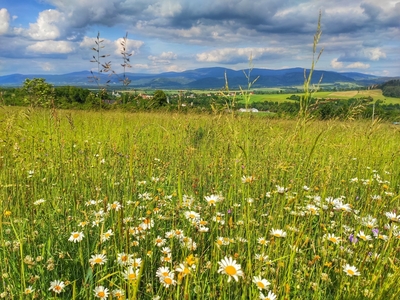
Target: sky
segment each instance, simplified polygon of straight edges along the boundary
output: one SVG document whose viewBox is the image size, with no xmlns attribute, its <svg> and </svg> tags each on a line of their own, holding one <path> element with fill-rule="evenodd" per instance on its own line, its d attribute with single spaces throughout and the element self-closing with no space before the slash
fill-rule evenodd
<svg viewBox="0 0 400 300">
<path fill-rule="evenodd" d="M 141 73 L 155 73 L 190 70 L 207 67 L 220 67 L 238 70 L 250 68 L 283 69 L 293 67 L 310 68 L 313 57 L 313 43 L 318 23 L 319 14 L 321 13 L 321 34 L 316 52 L 323 50 L 315 69 L 343 72 L 358 72 L 382 76 L 400 76 L 400 0 L 158 0 L 0 0 L 0 76 L 14 73 L 29 74 L 61 74 L 86 70 L 99 70 L 93 59 L 96 37 L 100 34 L 100 55 L 108 55 L 100 60 L 104 63 L 111 62 L 111 68 L 118 73 L 122 72 L 121 40 L 127 35 L 127 53 L 131 54 L 128 72 Z"/>
</svg>

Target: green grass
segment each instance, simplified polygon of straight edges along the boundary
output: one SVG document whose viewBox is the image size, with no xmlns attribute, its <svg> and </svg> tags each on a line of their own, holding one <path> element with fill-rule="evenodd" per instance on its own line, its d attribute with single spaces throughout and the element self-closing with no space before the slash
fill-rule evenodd
<svg viewBox="0 0 400 300">
<path fill-rule="evenodd" d="M 400 98 L 384 97 L 381 90 L 361 90 L 359 91 L 355 90 L 350 91 L 342 91 L 334 92 L 330 91 L 316 92 L 313 95 L 314 98 L 331 98 L 335 99 L 346 100 L 352 98 L 359 98 L 371 96 L 374 100 L 379 100 L 383 101 L 382 104 L 400 104 Z M 279 102 L 292 101 L 294 100 L 286 99 L 292 95 L 297 95 L 301 96 L 301 93 L 285 93 L 283 94 L 257 94 L 251 95 L 250 103 L 257 102 L 262 102 L 266 101 Z M 238 101 L 240 101 L 240 97 L 238 97 Z"/>
<path fill-rule="evenodd" d="M 400 292 L 397 285 L 400 278 L 398 251 L 400 245 L 398 219 L 390 221 L 385 213 L 399 211 L 399 127 L 384 123 L 354 122 L 308 122 L 302 127 L 295 121 L 227 115 L 185 115 L 181 114 L 55 111 L 2 108 L 0 118 L 1 142 L 0 149 L 0 271 L 2 275 L 0 295 L 6 299 L 96 299 L 94 290 L 100 286 L 124 291 L 126 299 L 226 299 L 258 299 L 259 291 L 253 280 L 256 275 L 269 281 L 269 289 L 280 299 L 398 299 Z M 122 273 L 129 271 L 127 265 L 118 264 L 117 259 L 122 253 L 141 259 L 140 267 L 135 265 L 130 271 L 137 270 L 136 280 L 127 281 Z M 228 282 L 230 268 L 219 271 L 223 257 L 233 258 L 244 274 Z M 58 295 L 49 289 L 51 282 L 61 280 L 66 284 Z M 102 265 L 89 263 L 94 254 L 104 254 L 108 260 Z M 360 276 L 347 276 L 343 270 L 346 264 L 357 267 Z M 370 241 L 351 242 L 349 238 L 361 232 L 371 237 Z M 69 242 L 72 232 L 82 232 L 84 236 L 81 242 Z M 281 229 L 286 232 L 286 237 L 271 236 L 271 229 Z M 162 265 L 172 273 L 156 276 L 157 271 Z M 219 201 L 213 207 L 207 203 L 206 197 L 212 196 Z M 338 245 L 327 239 L 328 233 L 342 240 Z M 187 268 L 187 276 L 175 269 L 180 264 Z M 158 237 L 166 240 L 161 248 L 154 243 Z M 186 212 L 199 213 L 199 219 L 190 217 Z M 177 285 L 167 285 L 172 278 Z M 27 287 L 35 290 L 28 295 Z M 183 236 L 172 235 L 181 231 Z"/>
</svg>

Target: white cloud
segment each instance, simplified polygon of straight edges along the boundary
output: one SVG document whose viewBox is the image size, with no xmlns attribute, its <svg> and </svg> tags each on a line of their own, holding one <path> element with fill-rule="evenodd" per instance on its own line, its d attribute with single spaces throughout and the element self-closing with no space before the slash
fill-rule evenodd
<svg viewBox="0 0 400 300">
<path fill-rule="evenodd" d="M 150 60 L 155 64 L 170 64 L 171 62 L 171 60 L 176 60 L 178 55 L 172 52 L 164 52 L 160 54 L 162 55 L 156 56 L 151 55 L 147 57 Z"/>
<path fill-rule="evenodd" d="M 370 49 L 366 51 L 366 55 L 369 59 L 373 61 L 377 61 L 381 58 L 386 58 L 386 53 L 384 52 L 379 48 L 373 48 L 375 49 Z"/>
<path fill-rule="evenodd" d="M 47 71 L 51 71 L 55 69 L 55 66 L 52 64 L 48 62 L 43 62 L 45 63 L 40 63 L 39 66 L 43 69 L 41 70 Z"/>
<path fill-rule="evenodd" d="M 282 48 L 254 48 L 248 47 L 246 48 L 224 48 L 201 53 L 196 55 L 196 59 L 200 62 L 231 63 L 240 62 L 244 62 L 249 60 L 250 56 L 254 59 L 259 58 L 268 54 L 282 54 L 286 50 Z"/>
<path fill-rule="evenodd" d="M 144 42 L 143 41 L 127 39 L 126 48 L 127 53 L 134 55 L 144 44 Z M 123 38 L 118 38 L 114 43 L 116 47 L 115 54 L 120 55 L 121 55 L 122 50 L 122 46 Z"/>
<path fill-rule="evenodd" d="M 338 61 L 338 59 L 336 58 L 332 60 L 330 64 L 331 67 L 335 69 L 339 69 L 343 68 L 343 63 Z"/>
<path fill-rule="evenodd" d="M 38 40 L 51 40 L 60 37 L 60 31 L 57 24 L 64 19 L 63 14 L 56 10 L 47 10 L 39 13 L 39 15 L 36 23 L 30 23 L 30 26 L 27 32 L 29 36 L 33 39 Z"/>
<path fill-rule="evenodd" d="M 361 62 L 356 62 L 346 66 L 346 68 L 351 69 L 366 69 L 370 68 L 370 65 L 369 64 L 365 64 Z"/>
<path fill-rule="evenodd" d="M 37 53 L 44 54 L 65 54 L 70 53 L 74 51 L 74 48 L 71 42 L 63 41 L 40 41 L 27 47 L 27 50 Z"/>
<path fill-rule="evenodd" d="M 8 32 L 9 26 L 10 16 L 7 9 L 3 8 L 1 9 L 0 10 L 0 35 L 5 34 Z"/>
<path fill-rule="evenodd" d="M 152 4 L 151 3 L 145 11 L 146 12 L 148 12 L 156 16 L 161 17 L 172 17 L 177 14 L 181 12 L 182 8 L 180 4 L 175 1 L 172 1 L 164 0 L 159 2 Z"/>
</svg>

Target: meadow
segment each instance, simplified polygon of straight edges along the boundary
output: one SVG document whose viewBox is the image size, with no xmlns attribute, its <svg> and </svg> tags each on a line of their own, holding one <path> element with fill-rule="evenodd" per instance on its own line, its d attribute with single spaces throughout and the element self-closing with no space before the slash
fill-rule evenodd
<svg viewBox="0 0 400 300">
<path fill-rule="evenodd" d="M 251 115 L 218 114 L 210 115 L 148 112 L 142 113 L 71 111 L 3 107 L 0 111 L 0 267 L 0 298 L 7 299 L 323 299 L 399 299 L 400 203 L 400 165 L 400 127 L 379 121 L 307 121 L 255 118 Z"/>
<path fill-rule="evenodd" d="M 382 94 L 382 90 L 378 89 L 374 89 L 372 90 L 360 90 L 338 91 L 320 91 L 313 93 L 313 97 L 317 99 L 332 99 L 347 100 L 353 98 L 363 98 L 372 97 L 374 101 L 380 100 L 382 104 L 386 105 L 391 104 L 396 104 L 400 103 L 400 98 L 387 97 Z M 268 101 L 278 102 L 293 101 L 287 99 L 292 95 L 297 95 L 301 97 L 302 93 L 284 93 L 280 94 L 279 93 L 275 94 L 256 94 L 252 95 L 250 103 Z"/>
</svg>

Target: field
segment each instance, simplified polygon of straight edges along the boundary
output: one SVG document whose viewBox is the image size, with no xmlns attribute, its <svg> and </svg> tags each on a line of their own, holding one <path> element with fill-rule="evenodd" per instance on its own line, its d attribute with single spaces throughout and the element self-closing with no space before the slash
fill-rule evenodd
<svg viewBox="0 0 400 300">
<path fill-rule="evenodd" d="M 6 299 L 281 299 L 399 299 L 400 200 L 399 155 L 400 127 L 386 123 L 319 121 L 302 122 L 253 117 L 249 115 L 197 115 L 183 114 L 62 111 L 20 108 L 2 108 L 0 112 L 0 195 L 1 199 L 0 216 L 0 297 Z"/>
<path fill-rule="evenodd" d="M 324 92 L 317 92 L 313 94 L 313 98 L 326 98 L 324 99 L 330 98 L 346 100 L 352 98 L 372 97 L 374 101 L 375 100 L 381 100 L 383 104 L 396 104 L 400 103 L 400 98 L 395 98 L 387 97 L 383 96 L 381 90 L 362 90 L 358 91 L 353 89 L 352 91 L 346 91 L 330 92 L 332 91 Z M 257 102 L 270 101 L 274 102 L 293 101 L 286 99 L 292 95 L 302 95 L 297 93 L 290 93 L 288 94 L 257 94 L 251 95 L 250 102 Z"/>
</svg>

